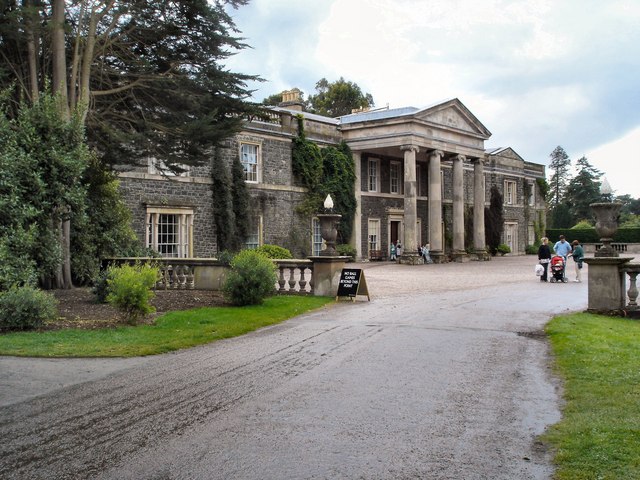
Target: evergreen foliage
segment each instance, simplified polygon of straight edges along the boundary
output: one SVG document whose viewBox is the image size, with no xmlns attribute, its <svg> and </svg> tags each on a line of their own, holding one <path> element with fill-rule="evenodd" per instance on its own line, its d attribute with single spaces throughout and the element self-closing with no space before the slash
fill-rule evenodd
<svg viewBox="0 0 640 480">
<path fill-rule="evenodd" d="M 34 329 L 42 326 L 45 321 L 55 319 L 57 315 L 57 300 L 50 294 L 29 286 L 23 286 L 21 287 L 13 287 L 7 291 L 0 293 L 0 331 L 5 330 L 25 330 Z"/>
<path fill-rule="evenodd" d="M 568 182 L 564 201 L 569 207 L 570 213 L 574 222 L 579 220 L 590 219 L 592 215 L 592 211 L 589 204 L 601 201 L 600 186 L 600 179 L 602 172 L 592 166 L 584 155 L 576 163 L 577 174 Z M 557 225 L 561 227 L 567 225 Z"/>
<path fill-rule="evenodd" d="M 51 13 L 51 2 L 3 2 L 3 20 L 0 24 L 0 49 L 4 58 L 0 65 L 0 89 L 11 87 L 15 113 L 24 99 L 34 103 L 49 81 L 64 98 L 61 102 L 67 111 L 77 111 L 87 127 L 88 143 L 100 153 L 101 160 L 108 164 L 135 162 L 148 157 L 160 159 L 167 165 L 178 169 L 181 164 L 205 164 L 210 148 L 239 129 L 246 114 L 255 113 L 257 106 L 246 101 L 251 95 L 246 83 L 260 78 L 232 72 L 222 66 L 225 59 L 247 46 L 236 35 L 237 31 L 227 7 L 245 5 L 248 0 L 179 0 L 173 2 L 116 0 L 112 2 L 97 2 L 94 8 L 81 8 L 77 2 L 60 2 L 65 23 L 54 22 Z"/>
<path fill-rule="evenodd" d="M 232 163 L 231 172 L 232 177 L 231 194 L 231 203 L 235 228 L 233 229 L 235 234 L 232 243 L 233 247 L 238 251 L 243 246 L 249 233 L 249 206 L 250 198 L 247 186 L 245 181 L 244 168 L 238 157 L 235 157 Z"/>
<path fill-rule="evenodd" d="M 561 146 L 557 146 L 550 155 L 550 160 L 549 167 L 553 172 L 553 173 L 550 179 L 550 197 L 548 200 L 552 209 L 561 203 L 565 194 L 569 179 L 569 169 L 571 162 L 570 158 Z"/>
<path fill-rule="evenodd" d="M 228 273 L 223 288 L 223 293 L 227 301 L 236 306 L 254 305 L 261 304 L 265 298 L 275 293 L 275 286 L 277 281 L 276 268 L 272 260 L 254 250 L 243 250 L 235 256 L 231 263 L 231 269 Z"/>
<path fill-rule="evenodd" d="M 218 251 L 228 250 L 234 248 L 233 241 L 235 237 L 235 225 L 231 203 L 231 182 L 229 176 L 227 167 L 217 148 L 214 151 L 212 163 L 212 200 L 217 236 L 217 247 Z"/>
<path fill-rule="evenodd" d="M 491 254 L 495 256 L 501 243 L 504 229 L 503 200 L 503 196 L 495 185 L 490 188 L 490 207 L 485 210 L 485 230 L 486 244 Z"/>
</svg>

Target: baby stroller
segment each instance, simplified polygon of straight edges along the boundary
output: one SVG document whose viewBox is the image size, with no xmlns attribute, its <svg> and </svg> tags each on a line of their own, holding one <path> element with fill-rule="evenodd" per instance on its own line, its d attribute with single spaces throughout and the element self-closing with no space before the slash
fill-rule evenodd
<svg viewBox="0 0 640 480">
<path fill-rule="evenodd" d="M 566 262 L 564 257 L 557 255 L 551 258 L 550 265 L 550 270 L 551 276 L 550 280 L 552 283 L 559 282 L 567 283 L 568 280 L 565 276 L 565 272 Z"/>
</svg>

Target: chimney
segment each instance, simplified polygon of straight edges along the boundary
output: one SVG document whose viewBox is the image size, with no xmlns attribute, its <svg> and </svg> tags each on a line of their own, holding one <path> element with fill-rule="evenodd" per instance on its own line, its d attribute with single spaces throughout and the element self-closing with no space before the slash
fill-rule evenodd
<svg viewBox="0 0 640 480">
<path fill-rule="evenodd" d="M 298 88 L 294 88 L 287 91 L 282 91 L 282 102 L 277 106 L 293 110 L 304 111 L 304 104 L 302 100 L 301 92 Z"/>
</svg>

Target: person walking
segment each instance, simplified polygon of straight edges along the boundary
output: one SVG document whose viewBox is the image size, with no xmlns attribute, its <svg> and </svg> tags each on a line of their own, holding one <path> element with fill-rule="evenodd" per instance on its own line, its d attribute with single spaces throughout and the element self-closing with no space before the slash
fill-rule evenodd
<svg viewBox="0 0 640 480">
<path fill-rule="evenodd" d="M 555 254 L 563 257 L 564 261 L 564 269 L 563 278 L 567 279 L 566 278 L 566 270 L 568 257 L 572 250 L 571 246 L 566 240 L 564 235 L 560 235 L 559 240 L 554 246 L 554 250 Z"/>
<path fill-rule="evenodd" d="M 391 242 L 390 251 L 390 261 L 395 261 L 396 259 L 396 246 L 394 242 Z"/>
<path fill-rule="evenodd" d="M 572 256 L 574 261 L 575 271 L 575 277 L 574 282 L 581 282 L 581 271 L 583 267 L 584 253 L 583 249 L 578 240 L 574 240 L 572 243 Z"/>
<path fill-rule="evenodd" d="M 538 251 L 538 255 L 539 263 L 543 266 L 544 270 L 540 278 L 541 282 L 548 282 L 548 268 L 551 257 L 551 251 L 548 245 L 548 238 L 544 236 L 541 240 L 541 244 Z"/>
<path fill-rule="evenodd" d="M 398 240 L 396 246 L 396 254 L 399 262 L 399 260 L 402 254 L 402 246 L 400 240 Z"/>
</svg>

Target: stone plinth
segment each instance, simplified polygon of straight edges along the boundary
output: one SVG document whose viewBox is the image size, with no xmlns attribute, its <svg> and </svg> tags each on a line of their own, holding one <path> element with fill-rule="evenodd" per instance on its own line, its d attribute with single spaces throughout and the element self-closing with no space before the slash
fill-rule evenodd
<svg viewBox="0 0 640 480">
<path fill-rule="evenodd" d="M 402 253 L 399 259 L 399 263 L 409 265 L 420 265 L 424 264 L 424 259 L 421 255 L 417 253 Z"/>
<path fill-rule="evenodd" d="M 326 296 L 335 297 L 337 293 L 341 272 L 350 257 L 346 256 L 313 256 L 308 258 L 313 262 L 313 288 L 314 296 Z"/>
<path fill-rule="evenodd" d="M 620 269 L 621 266 L 631 261 L 634 257 L 600 257 L 596 258 L 585 258 L 584 261 L 589 265 L 588 280 L 588 310 L 595 313 L 608 313 L 618 311 L 624 309 L 626 300 L 626 293 L 624 290 L 624 274 Z"/>
<path fill-rule="evenodd" d="M 465 263 L 470 261 L 470 258 L 466 251 L 462 250 L 463 251 L 456 251 L 451 254 L 452 261 L 460 263 Z"/>
</svg>

